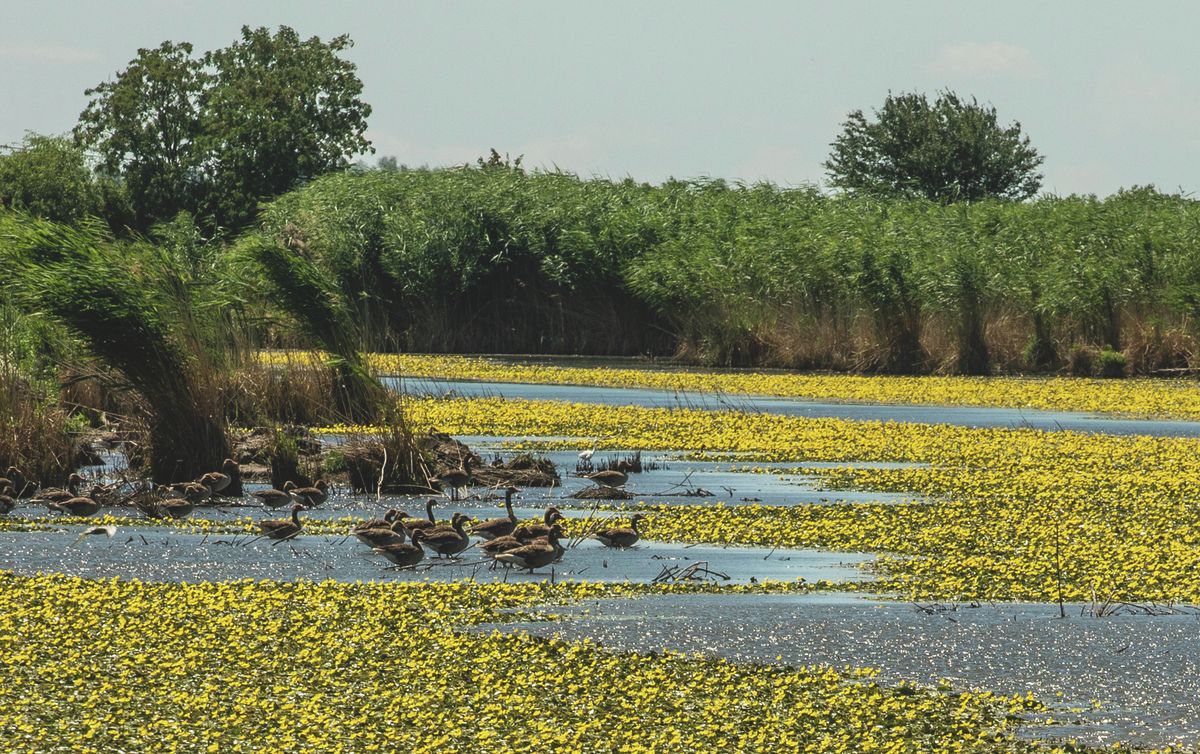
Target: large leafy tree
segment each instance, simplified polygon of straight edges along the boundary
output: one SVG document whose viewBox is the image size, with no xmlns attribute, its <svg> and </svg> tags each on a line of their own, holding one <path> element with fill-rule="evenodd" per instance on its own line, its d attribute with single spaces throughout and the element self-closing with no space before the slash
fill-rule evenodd
<svg viewBox="0 0 1200 754">
<path fill-rule="evenodd" d="M 124 180 L 139 227 L 148 227 L 154 220 L 172 218 L 178 211 L 190 208 L 200 192 L 198 169 L 200 161 L 195 148 L 195 141 L 200 132 L 199 94 L 208 81 L 200 62 L 192 57 L 192 44 L 166 41 L 153 49 L 139 49 L 137 57 L 113 79 L 84 92 L 91 98 L 75 129 L 75 136 L 80 143 L 96 151 L 106 172 Z"/>
<path fill-rule="evenodd" d="M 8 154 L 0 154 L 0 206 L 22 210 L 39 217 L 66 223 L 76 223 L 86 216 L 99 214 L 102 206 L 101 190 L 88 165 L 84 152 L 68 138 L 28 133 L 19 146 L 14 147 Z"/>
<path fill-rule="evenodd" d="M 888 94 L 882 107 L 875 111 L 871 121 L 859 109 L 850 113 L 832 147 L 832 151 L 825 165 L 831 184 L 851 192 L 887 196 L 922 197 L 944 203 L 992 198 L 1022 200 L 1034 196 L 1040 188 L 1042 175 L 1036 171 L 1044 158 L 1037 153 L 1017 121 L 1005 126 L 999 123 L 995 109 L 946 90 L 931 103 L 923 93 Z"/>
<path fill-rule="evenodd" d="M 142 230 L 187 209 L 210 226 L 237 227 L 253 219 L 258 203 L 291 189 L 311 177 L 345 166 L 353 155 L 372 150 L 364 135 L 371 108 L 359 98 L 363 89 L 354 64 L 339 56 L 353 44 L 347 35 L 323 43 L 317 36 L 303 41 L 293 29 L 282 25 L 274 34 L 266 28 L 243 27 L 241 41 L 197 58 L 190 43 L 163 42 L 157 49 L 143 49 L 115 78 L 86 91 L 91 98 L 75 130 L 77 140 L 97 152 L 105 169 L 125 181 Z"/>
<path fill-rule="evenodd" d="M 243 27 L 241 41 L 205 55 L 205 62 L 215 78 L 202 95 L 203 149 L 211 174 L 212 191 L 207 213 L 237 225 L 251 218 L 258 202 L 286 192 L 304 180 L 347 166 L 350 156 L 373 150 L 364 135 L 371 107 L 360 99 L 363 86 L 354 63 L 339 56 L 354 44 L 346 34 L 323 43 L 317 36 L 302 41 L 294 30 L 283 25 L 273 35 L 268 29 Z"/>
</svg>

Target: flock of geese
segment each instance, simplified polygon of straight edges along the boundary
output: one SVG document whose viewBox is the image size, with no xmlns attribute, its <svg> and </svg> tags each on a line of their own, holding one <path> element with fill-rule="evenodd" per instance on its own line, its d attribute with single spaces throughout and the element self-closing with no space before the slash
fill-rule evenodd
<svg viewBox="0 0 1200 754">
<path fill-rule="evenodd" d="M 364 521 L 352 527 L 351 534 L 397 567 L 412 567 L 422 562 L 430 552 L 436 557 L 454 557 L 470 547 L 473 537 L 478 538 L 477 550 L 497 563 L 530 571 L 558 562 L 565 554 L 563 521 L 567 520 L 555 506 L 546 508 L 542 521 L 519 523 L 511 503 L 517 487 L 505 488 L 505 516 L 475 522 L 467 515 L 455 511 L 449 524 L 439 524 L 434 517 L 435 498 L 428 499 L 424 518 L 414 518 L 402 509 L 390 508 L 382 518 Z M 80 474 L 71 473 L 66 488 L 38 488 L 19 469 L 10 466 L 0 481 L 0 515 L 14 510 L 17 499 L 27 499 L 31 505 L 45 505 L 50 510 L 77 517 L 89 517 L 100 511 L 103 501 L 114 494 L 116 486 L 94 485 L 85 495 L 80 488 L 88 482 Z M 238 475 L 238 464 L 227 458 L 220 471 L 210 472 L 193 481 L 155 487 L 152 495 L 134 498 L 133 505 L 147 517 L 182 519 L 225 490 Z M 259 490 L 249 494 L 266 508 L 277 509 L 291 504 L 291 517 L 257 522 L 260 536 L 276 540 L 290 540 L 300 535 L 305 527 L 299 512 L 322 505 L 329 498 L 329 484 L 321 479 L 308 488 L 288 482 L 280 489 Z M 609 548 L 628 548 L 640 541 L 643 515 L 635 514 L 628 526 L 613 526 L 591 531 L 589 536 Z M 469 461 L 463 468 L 443 474 L 438 480 L 452 501 L 458 499 L 459 490 L 468 486 L 470 476 Z M 627 482 L 627 474 L 613 469 L 590 474 L 585 477 L 604 487 L 619 488 Z"/>
</svg>

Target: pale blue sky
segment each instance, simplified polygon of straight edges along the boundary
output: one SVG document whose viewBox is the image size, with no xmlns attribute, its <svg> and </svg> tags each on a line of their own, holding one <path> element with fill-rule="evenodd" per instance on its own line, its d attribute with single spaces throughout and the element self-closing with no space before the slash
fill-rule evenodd
<svg viewBox="0 0 1200 754">
<path fill-rule="evenodd" d="M 374 107 L 369 134 L 379 152 L 411 165 L 470 162 L 490 147 L 525 156 L 526 164 L 653 181 L 702 175 L 793 184 L 821 181 L 828 148 L 848 110 L 878 106 L 888 90 L 932 92 L 944 86 L 995 104 L 1003 121 L 1018 119 L 1044 156 L 1045 190 L 1107 194 L 1123 186 L 1152 183 L 1169 190 L 1200 191 L 1200 55 L 1195 51 L 1200 5 L 1193 2 L 739 2 L 555 1 L 521 2 L 240 2 L 218 1 L 0 2 L 0 143 L 13 143 L 28 129 L 46 133 L 68 131 L 85 105 L 84 89 L 112 76 L 143 48 L 167 39 L 193 42 L 200 51 L 235 41 L 240 25 L 290 25 L 304 36 L 350 33 L 366 99 Z"/>
</svg>

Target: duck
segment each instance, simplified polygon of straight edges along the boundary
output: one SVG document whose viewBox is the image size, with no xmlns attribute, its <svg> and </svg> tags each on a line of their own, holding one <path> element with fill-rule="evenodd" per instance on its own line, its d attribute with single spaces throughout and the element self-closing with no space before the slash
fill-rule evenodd
<svg viewBox="0 0 1200 754">
<path fill-rule="evenodd" d="M 78 496 L 63 501 L 50 503 L 48 507 L 51 510 L 78 517 L 88 517 L 93 515 L 99 511 L 101 506 L 93 497 L 87 496 Z"/>
<path fill-rule="evenodd" d="M 434 479 L 440 485 L 443 490 L 450 489 L 450 499 L 456 502 L 459 498 L 458 491 L 468 486 L 471 480 L 471 459 L 468 455 L 463 461 L 461 468 L 445 472 Z"/>
<path fill-rule="evenodd" d="M 388 544 L 374 547 L 372 551 L 380 554 L 395 565 L 401 567 L 411 567 L 421 562 L 425 557 L 425 552 L 421 545 L 424 533 L 421 529 L 413 532 L 411 544 L 403 542 Z"/>
<path fill-rule="evenodd" d="M 640 513 L 632 516 L 630 527 L 613 527 L 597 531 L 592 536 L 607 547 L 618 548 L 627 548 L 633 546 L 641 537 L 639 523 L 646 518 Z"/>
<path fill-rule="evenodd" d="M 284 484 L 284 489 L 273 489 L 261 490 L 251 493 L 251 496 L 257 498 L 265 507 L 273 509 L 281 507 L 292 501 L 290 492 L 295 486 L 293 482 L 289 481 Z"/>
<path fill-rule="evenodd" d="M 73 473 L 68 477 L 67 488 L 47 488 L 37 491 L 36 500 L 40 502 L 51 503 L 64 502 L 79 496 L 78 486 L 87 480 L 77 473 Z"/>
<path fill-rule="evenodd" d="M 325 503 L 328 498 L 328 483 L 323 479 L 319 479 L 310 487 L 294 487 L 289 490 L 293 500 L 304 505 L 309 508 L 315 508 Z"/>
<path fill-rule="evenodd" d="M 451 556 L 463 551 L 469 546 L 470 539 L 463 527 L 465 518 L 461 513 L 454 513 L 453 522 L 450 532 L 440 527 L 420 531 L 422 541 L 440 556 Z"/>
<path fill-rule="evenodd" d="M 613 489 L 617 489 L 625 485 L 628 480 L 628 475 L 624 472 L 610 469 L 610 470 L 597 471 L 584 477 L 603 487 Z"/>
<path fill-rule="evenodd" d="M 525 543 L 531 542 L 535 539 L 547 536 L 554 522 L 566 520 L 557 507 L 551 506 L 546 509 L 542 523 L 528 523 L 517 526 L 512 535 Z"/>
<path fill-rule="evenodd" d="M 220 493 L 229 486 L 233 479 L 238 473 L 238 464 L 233 458 L 226 458 L 222 465 L 222 470 L 218 472 L 210 472 L 201 476 L 197 481 L 207 487 L 214 494 Z"/>
<path fill-rule="evenodd" d="M 562 550 L 558 540 L 563 534 L 562 527 L 556 524 L 551 527 L 547 537 L 508 551 L 500 553 L 494 557 L 497 561 L 513 565 L 527 570 L 530 574 L 536 569 L 553 563 L 560 557 Z"/>
<path fill-rule="evenodd" d="M 360 541 L 372 547 L 378 547 L 390 544 L 405 542 L 405 535 L 402 522 L 398 520 L 387 526 L 367 528 L 358 528 L 352 529 L 352 534 Z"/>
<path fill-rule="evenodd" d="M 279 540 L 290 539 L 298 535 L 303 529 L 303 524 L 299 518 L 299 512 L 306 507 L 302 504 L 297 502 L 292 505 L 292 514 L 290 519 L 269 520 L 259 521 L 258 526 L 262 536 Z"/>
<path fill-rule="evenodd" d="M 513 511 L 512 504 L 513 494 L 517 492 L 517 488 L 511 486 L 506 488 L 504 505 L 507 515 L 506 517 L 489 519 L 472 526 L 471 533 L 484 539 L 489 540 L 502 536 L 511 535 L 517 525 L 517 519 Z"/>
<path fill-rule="evenodd" d="M 436 504 L 436 499 L 430 497 L 426 504 L 426 513 L 427 517 L 424 519 L 414 519 L 405 517 L 403 520 L 404 527 L 410 534 L 415 531 L 421 529 L 428 529 L 438 526 L 432 510 Z"/>
</svg>

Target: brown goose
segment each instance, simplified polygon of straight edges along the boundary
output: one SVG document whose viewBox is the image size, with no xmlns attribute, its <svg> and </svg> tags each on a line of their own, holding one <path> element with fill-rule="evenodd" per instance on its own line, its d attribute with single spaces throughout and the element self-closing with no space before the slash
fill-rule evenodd
<svg viewBox="0 0 1200 754">
<path fill-rule="evenodd" d="M 305 508 L 300 502 L 292 505 L 292 515 L 290 519 L 270 520 L 259 521 L 258 526 L 262 536 L 278 540 L 290 539 L 301 533 L 303 525 L 299 518 L 299 512 Z"/>
<path fill-rule="evenodd" d="M 457 512 L 453 519 L 453 526 L 451 532 L 438 528 L 421 531 L 421 541 L 440 556 L 451 556 L 463 551 L 469 546 L 470 538 L 464 530 L 464 517 Z"/>
<path fill-rule="evenodd" d="M 372 547 L 380 547 L 385 545 L 403 543 L 405 539 L 404 529 L 401 521 L 394 521 L 391 525 L 383 527 L 361 528 L 352 530 L 353 535 L 360 541 Z"/>
<path fill-rule="evenodd" d="M 626 548 L 633 546 L 641 538 L 639 523 L 646 518 L 643 514 L 635 514 L 631 519 L 631 527 L 613 527 L 601 530 L 592 536 L 607 547 Z"/>
<path fill-rule="evenodd" d="M 196 505 L 193 501 L 186 499 L 167 499 L 160 503 L 157 507 L 162 514 L 173 519 L 183 519 L 192 513 Z"/>
<path fill-rule="evenodd" d="M 323 479 L 319 479 L 310 487 L 295 487 L 289 491 L 293 499 L 309 508 L 317 507 L 325 503 L 328 498 L 328 483 Z"/>
<path fill-rule="evenodd" d="M 437 526 L 436 520 L 433 513 L 433 509 L 436 503 L 436 499 L 432 498 L 427 500 L 426 509 L 427 516 L 426 519 L 417 519 L 407 518 L 403 519 L 403 523 L 406 530 L 411 533 L 417 530 L 428 529 Z"/>
<path fill-rule="evenodd" d="M 67 488 L 46 488 L 38 491 L 35 498 L 39 503 L 51 503 L 64 502 L 79 496 L 78 486 L 87 480 L 77 473 L 72 473 L 68 478 Z"/>
<path fill-rule="evenodd" d="M 529 541 L 520 540 L 512 535 L 499 537 L 480 543 L 476 546 L 487 556 L 494 557 L 498 554 L 516 549 L 527 544 L 548 541 L 548 536 L 538 537 Z M 556 542 L 559 559 L 565 552 L 565 548 Z"/>
<path fill-rule="evenodd" d="M 5 472 L 5 476 L 9 481 L 13 491 L 8 494 L 15 498 L 22 498 L 29 497 L 33 492 L 35 487 L 21 470 L 14 466 L 9 466 Z"/>
<path fill-rule="evenodd" d="M 213 494 L 219 493 L 228 487 L 234 477 L 238 472 L 238 464 L 233 458 L 226 458 L 222 465 L 222 471 L 218 472 L 210 472 L 201 476 L 197 481 L 210 489 Z"/>
<path fill-rule="evenodd" d="M 283 490 L 275 489 L 262 490 L 251 493 L 251 496 L 257 498 L 265 507 L 273 509 L 282 507 L 292 501 L 291 500 L 290 490 L 296 487 L 292 481 L 285 482 Z"/>
<path fill-rule="evenodd" d="M 182 500 L 193 506 L 200 505 L 211 498 L 212 494 L 211 488 L 199 482 L 194 481 L 175 484 L 168 487 L 162 488 L 167 499 Z"/>
<path fill-rule="evenodd" d="M 512 507 L 512 496 L 518 490 L 511 486 L 505 489 L 505 500 L 504 505 L 507 515 L 506 517 L 489 519 L 472 526 L 471 534 L 481 537 L 487 541 L 502 536 L 510 535 L 516 528 L 517 520 Z"/>
<path fill-rule="evenodd" d="M 556 561 L 561 554 L 562 550 L 558 540 L 563 534 L 562 528 L 557 524 L 551 527 L 547 537 L 511 550 L 497 554 L 494 558 L 498 561 L 526 569 L 531 573 L 536 569 L 550 564 Z"/>
<path fill-rule="evenodd" d="M 13 490 L 10 482 L 7 484 L 0 484 L 0 515 L 6 515 L 16 508 L 16 503 L 12 496 Z"/>
<path fill-rule="evenodd" d="M 546 509 L 542 523 L 527 523 L 519 526 L 513 531 L 513 536 L 522 541 L 528 543 L 537 538 L 547 536 L 552 526 L 556 522 L 566 519 L 556 507 L 551 506 Z"/>
<path fill-rule="evenodd" d="M 424 531 L 418 530 L 413 533 L 411 545 L 403 542 L 383 545 L 373 548 L 373 551 L 378 553 L 397 566 L 404 567 L 414 566 L 422 561 L 425 556 L 425 552 L 420 543 L 424 536 Z"/>
<path fill-rule="evenodd" d="M 459 490 L 467 487 L 471 480 L 471 459 L 469 455 L 463 461 L 462 468 L 445 472 L 432 480 L 438 483 L 443 491 L 449 488 L 451 501 L 459 500 Z"/>
<path fill-rule="evenodd" d="M 380 528 L 390 528 L 397 517 L 403 514 L 404 519 L 408 517 L 406 512 L 400 510 L 395 508 L 390 508 L 384 514 L 382 519 L 367 519 L 351 527 L 352 532 L 356 531 Z"/>
<path fill-rule="evenodd" d="M 587 475 L 584 477 L 603 487 L 614 489 L 620 488 L 628 482 L 628 475 L 624 472 L 616 470 L 604 470 Z"/>
<path fill-rule="evenodd" d="M 78 517 L 88 517 L 93 515 L 99 511 L 101 507 L 99 503 L 91 497 L 87 496 L 79 496 L 62 501 L 49 504 L 49 509 Z"/>
</svg>

